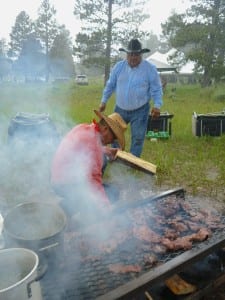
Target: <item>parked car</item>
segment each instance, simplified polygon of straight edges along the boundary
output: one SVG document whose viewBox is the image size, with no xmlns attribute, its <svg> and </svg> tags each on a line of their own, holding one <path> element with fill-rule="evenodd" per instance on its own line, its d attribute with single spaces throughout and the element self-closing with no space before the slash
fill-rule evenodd
<svg viewBox="0 0 225 300">
<path fill-rule="evenodd" d="M 80 85 L 88 85 L 88 79 L 86 75 L 77 75 L 75 79 L 75 82 Z"/>
</svg>

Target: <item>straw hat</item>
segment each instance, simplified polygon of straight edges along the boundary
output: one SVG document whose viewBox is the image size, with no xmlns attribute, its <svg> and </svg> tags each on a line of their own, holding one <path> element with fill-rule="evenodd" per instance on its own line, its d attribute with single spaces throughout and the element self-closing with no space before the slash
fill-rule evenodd
<svg viewBox="0 0 225 300">
<path fill-rule="evenodd" d="M 124 133 L 127 127 L 127 125 L 120 115 L 117 113 L 112 113 L 111 115 L 107 116 L 96 110 L 94 110 L 95 114 L 101 119 L 104 119 L 114 134 L 122 150 L 124 150 L 125 146 L 125 138 Z"/>
</svg>

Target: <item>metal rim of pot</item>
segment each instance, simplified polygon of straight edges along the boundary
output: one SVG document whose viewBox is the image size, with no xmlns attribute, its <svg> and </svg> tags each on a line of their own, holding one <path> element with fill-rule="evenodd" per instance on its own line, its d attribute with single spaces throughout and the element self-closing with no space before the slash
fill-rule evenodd
<svg viewBox="0 0 225 300">
<path fill-rule="evenodd" d="M 0 264 L 3 264 L 1 267 L 1 272 L 4 271 L 4 265 L 3 262 L 7 264 L 7 270 L 8 268 L 8 264 L 7 257 L 14 266 L 13 272 L 10 277 L 11 282 L 8 283 L 9 285 L 0 289 L 0 295 L 3 294 L 7 297 L 8 293 L 14 291 L 19 293 L 22 287 L 23 295 L 27 295 L 27 299 L 31 298 L 34 291 L 32 290 L 32 284 L 39 281 L 44 276 L 46 272 L 46 268 L 41 270 L 43 271 L 38 273 L 39 258 L 37 254 L 33 251 L 29 249 L 23 248 L 7 248 L 0 251 Z M 16 271 L 18 271 L 19 267 L 23 267 L 21 263 L 26 261 L 26 273 L 20 280 L 13 278 L 12 282 L 12 274 L 15 278 Z M 38 295 L 38 299 L 42 299 L 40 286 L 38 285 L 40 295 Z M 31 263 L 30 265 L 30 269 L 28 269 L 28 262 L 29 258 Z M 35 291 L 37 294 L 37 288 Z"/>
<path fill-rule="evenodd" d="M 63 210 L 56 204 L 48 202 L 26 202 L 17 205 L 11 209 L 9 211 L 4 218 L 3 229 L 6 234 L 11 238 L 15 240 L 26 241 L 37 241 L 35 240 L 43 241 L 55 236 L 61 233 L 65 229 L 67 222 L 67 218 Z M 60 221 L 58 225 L 53 229 L 55 230 L 44 236 L 37 236 L 33 235 L 28 237 L 23 235 L 23 229 L 24 228 L 20 229 L 20 216 L 23 220 L 23 214 L 27 210 L 35 208 L 40 208 L 39 212 L 37 209 L 37 214 L 40 213 L 39 218 L 40 216 L 39 224 L 44 221 L 41 214 L 44 210 L 48 208 L 54 218 L 57 216 L 57 220 Z M 48 217 L 51 222 L 51 218 L 47 216 L 47 212 L 44 217 Z M 15 225 L 12 225 L 12 220 L 15 220 Z M 33 225 L 27 223 L 26 226 Z M 18 230 L 21 231 L 22 232 L 18 232 Z M 30 221 L 33 222 L 33 220 Z"/>
</svg>

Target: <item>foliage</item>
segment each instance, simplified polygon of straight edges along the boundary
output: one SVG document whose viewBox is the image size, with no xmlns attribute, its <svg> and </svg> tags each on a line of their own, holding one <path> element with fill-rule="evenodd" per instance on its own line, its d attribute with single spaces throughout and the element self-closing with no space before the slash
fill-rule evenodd
<svg viewBox="0 0 225 300">
<path fill-rule="evenodd" d="M 41 76 L 42 78 L 44 75 L 47 82 L 51 71 L 58 76 L 72 76 L 74 73 L 74 64 L 72 54 L 72 50 L 71 41 L 69 35 L 69 31 L 66 30 L 64 25 L 61 26 L 57 24 L 55 16 L 56 12 L 54 6 L 50 5 L 49 0 L 43 0 L 38 11 L 38 17 L 36 21 L 32 21 L 29 16 L 25 11 L 20 12 L 16 19 L 15 25 L 13 26 L 11 34 L 10 48 L 7 55 L 13 56 L 13 66 L 11 75 L 25 77 L 25 80 L 36 80 L 37 77 Z M 9 72 L 6 66 L 10 64 L 4 60 L 4 66 L 1 60 L 1 76 L 6 76 Z M 3 42 L 1 41 L 0 47 L 3 49 Z"/>
<path fill-rule="evenodd" d="M 20 54 L 24 41 L 33 33 L 34 27 L 33 23 L 29 16 L 25 11 L 21 11 L 16 18 L 15 24 L 12 28 L 12 30 L 10 34 L 10 41 L 9 45 L 10 47 L 9 52 L 9 56 L 17 56 Z"/>
<path fill-rule="evenodd" d="M 16 72 L 24 75 L 26 81 L 35 79 L 43 73 L 44 65 L 45 61 L 44 56 L 42 52 L 42 47 L 39 40 L 37 40 L 34 36 L 30 35 L 26 40 L 24 40 L 20 54 L 17 60 L 14 65 L 14 69 Z"/>
<path fill-rule="evenodd" d="M 7 50 L 6 41 L 5 39 L 1 39 L 0 42 L 0 78 L 1 80 L 6 76 L 10 74 L 12 67 L 12 63 L 10 59 L 8 59 L 6 54 Z"/>
<path fill-rule="evenodd" d="M 169 18 L 162 26 L 163 30 L 163 34 L 169 41 L 172 47 L 178 49 L 177 56 L 182 52 L 186 55 L 182 59 L 184 63 L 191 60 L 196 62 L 196 70 L 203 71 L 203 75 L 202 86 L 204 87 L 209 86 L 214 79 L 217 83 L 225 72 L 225 30 L 224 32 L 225 24 L 225 1 L 211 0 L 197 0 L 185 14 L 172 14 Z"/>
<path fill-rule="evenodd" d="M 148 34 L 139 30 L 140 25 L 149 15 L 143 12 L 143 7 L 144 1 L 137 0 L 129 1 L 125 0 L 115 1 L 110 0 L 108 1 L 98 0 L 94 1 L 88 0 L 77 0 L 75 3 L 74 14 L 79 16 L 81 21 L 83 21 L 82 32 L 81 34 L 77 36 L 76 43 L 76 47 L 74 47 L 74 52 L 78 54 L 86 65 L 91 65 L 95 60 L 95 63 L 105 67 L 105 82 L 109 75 L 111 60 L 111 55 L 114 51 L 113 47 L 116 47 L 122 43 L 127 45 L 128 41 L 133 37 L 137 37 L 141 39 L 144 35 L 147 36 Z M 97 51 L 93 51 L 93 47 L 99 50 Z M 103 57 L 105 58 L 102 60 L 98 58 Z"/>
<path fill-rule="evenodd" d="M 5 39 L 3 38 L 4 39 L 0 39 L 0 57 L 6 57 L 7 49 L 7 44 Z"/>
<path fill-rule="evenodd" d="M 36 21 L 36 31 L 38 35 L 43 43 L 45 48 L 46 60 L 46 81 L 48 81 L 50 72 L 49 53 L 50 50 L 53 44 L 55 38 L 58 32 L 58 26 L 55 17 L 56 11 L 54 7 L 55 6 L 50 5 L 50 4 L 49 0 L 43 0 L 39 9 L 39 13 L 38 18 Z"/>
<path fill-rule="evenodd" d="M 6 76 L 10 74 L 12 69 L 12 61 L 11 63 L 10 59 L 8 59 L 5 57 L 0 56 L 0 79 L 2 79 Z"/>
<path fill-rule="evenodd" d="M 53 42 L 53 44 L 51 48 L 49 58 L 50 56 L 51 73 L 55 76 L 73 76 L 74 74 L 74 66 L 72 54 L 72 48 L 71 41 L 69 36 L 69 32 L 63 27 L 62 27 L 59 33 L 55 38 Z"/>
</svg>

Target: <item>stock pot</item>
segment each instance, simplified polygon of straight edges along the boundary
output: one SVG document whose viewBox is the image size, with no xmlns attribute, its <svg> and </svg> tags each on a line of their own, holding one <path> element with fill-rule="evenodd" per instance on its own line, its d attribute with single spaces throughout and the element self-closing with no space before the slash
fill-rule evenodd
<svg viewBox="0 0 225 300">
<path fill-rule="evenodd" d="M 38 274 L 38 269 L 39 259 L 37 254 L 33 251 L 29 249 L 21 248 L 9 248 L 0 251 L 0 299 L 5 300 L 24 300 L 28 299 L 37 300 L 42 300 L 41 286 L 39 281 L 44 274 Z"/>
<path fill-rule="evenodd" d="M 36 252 L 39 256 L 43 253 L 52 253 L 63 245 L 63 233 L 67 223 L 66 215 L 59 205 L 46 202 L 29 202 L 20 204 L 9 210 L 4 219 L 3 230 L 5 240 L 7 247 L 21 247 L 30 249 Z"/>
</svg>

